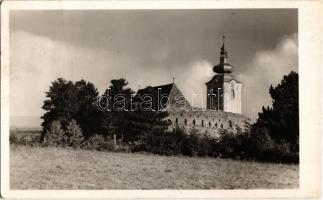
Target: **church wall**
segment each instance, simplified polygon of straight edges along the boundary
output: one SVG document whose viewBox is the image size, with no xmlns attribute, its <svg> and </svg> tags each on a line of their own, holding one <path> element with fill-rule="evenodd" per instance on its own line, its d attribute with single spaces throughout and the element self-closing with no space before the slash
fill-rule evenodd
<svg viewBox="0 0 323 200">
<path fill-rule="evenodd" d="M 169 115 L 168 118 L 172 123 L 172 127 L 178 126 L 187 130 L 191 129 L 193 127 L 197 128 L 201 133 L 205 133 L 206 131 L 213 136 L 217 136 L 218 132 L 221 128 L 236 131 L 236 126 L 239 126 L 240 128 L 244 128 L 245 122 L 249 120 L 242 115 L 233 113 L 207 110 L 208 111 L 184 111 L 176 112 L 168 111 Z"/>
</svg>

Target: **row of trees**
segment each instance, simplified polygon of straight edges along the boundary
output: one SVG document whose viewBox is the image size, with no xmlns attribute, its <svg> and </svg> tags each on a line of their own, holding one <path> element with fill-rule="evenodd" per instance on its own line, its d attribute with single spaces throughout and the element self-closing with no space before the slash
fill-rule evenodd
<svg viewBox="0 0 323 200">
<path fill-rule="evenodd" d="M 53 82 L 49 90 L 46 94 L 47 100 L 44 101 L 43 109 L 47 112 L 42 117 L 43 121 L 42 125 L 43 129 L 42 134 L 42 140 L 50 129 L 52 122 L 57 121 L 61 122 L 62 129 L 67 130 L 69 124 L 73 119 L 79 124 L 82 130 L 85 140 L 94 135 L 98 134 L 106 137 L 115 135 L 118 139 L 122 139 L 124 141 L 137 141 L 139 136 L 155 129 L 159 129 L 163 131 L 168 128 L 169 122 L 164 120 L 169 115 L 165 112 L 161 112 L 143 111 L 138 108 L 133 112 L 115 110 L 112 106 L 110 111 L 103 111 L 98 108 L 98 103 L 103 104 L 107 103 L 106 101 L 98 102 L 99 97 L 98 92 L 93 83 L 87 82 L 83 80 L 74 83 L 60 78 Z M 114 104 L 119 99 L 115 97 L 122 95 L 125 99 L 124 104 L 125 109 L 130 110 L 131 104 L 131 96 L 135 92 L 127 87 L 128 83 L 125 79 L 119 79 L 117 80 L 112 80 L 110 85 L 106 90 L 103 95 L 109 98 L 109 104 Z"/>
<path fill-rule="evenodd" d="M 107 102 L 98 102 L 99 96 L 98 91 L 92 83 L 82 80 L 74 83 L 60 78 L 52 83 L 49 90 L 46 94 L 48 99 L 45 100 L 43 108 L 47 112 L 43 115 L 42 132 L 42 140 L 48 139 L 48 133 L 53 131 L 58 125 L 66 141 L 74 141 L 67 138 L 72 136 L 76 137 L 75 141 L 89 141 L 94 136 L 100 135 L 104 138 L 115 137 L 125 142 L 134 142 L 138 141 L 151 143 L 157 136 L 163 133 L 170 134 L 166 131 L 170 123 L 164 119 L 169 115 L 165 112 L 143 111 L 138 108 L 133 112 L 121 111 L 115 110 L 112 106 L 110 111 L 103 111 L 98 108 L 98 103 L 103 105 Z M 269 149 L 285 147 L 291 152 L 298 153 L 299 124 L 298 107 L 298 73 L 292 72 L 288 75 L 284 76 L 280 84 L 275 87 L 271 86 L 269 91 L 273 101 L 272 107 L 263 107 L 258 119 L 250 128 L 246 134 L 253 137 L 241 137 L 228 140 L 231 146 L 240 146 L 234 143 L 243 143 L 248 146 L 256 145 L 258 149 L 262 145 L 267 145 Z M 126 109 L 131 110 L 131 96 L 135 92 L 127 87 L 128 83 L 125 79 L 112 80 L 103 95 L 109 97 L 109 103 L 113 105 L 118 99 L 114 97 L 121 95 L 125 98 L 124 105 Z M 147 150 L 155 148 L 150 146 Z M 170 138 L 169 134 L 166 138 Z M 164 141 L 163 137 L 160 141 Z"/>
</svg>

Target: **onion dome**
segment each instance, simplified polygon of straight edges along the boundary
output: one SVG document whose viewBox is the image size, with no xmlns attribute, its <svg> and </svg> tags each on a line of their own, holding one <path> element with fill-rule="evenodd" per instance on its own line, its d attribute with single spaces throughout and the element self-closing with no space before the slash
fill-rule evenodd
<svg viewBox="0 0 323 200">
<path fill-rule="evenodd" d="M 220 57 L 220 62 L 219 64 L 214 66 L 213 69 L 214 72 L 217 73 L 231 73 L 233 69 L 233 66 L 228 63 L 228 54 L 226 50 L 225 49 L 224 42 L 225 36 L 223 36 L 223 44 L 221 48 Z"/>
</svg>

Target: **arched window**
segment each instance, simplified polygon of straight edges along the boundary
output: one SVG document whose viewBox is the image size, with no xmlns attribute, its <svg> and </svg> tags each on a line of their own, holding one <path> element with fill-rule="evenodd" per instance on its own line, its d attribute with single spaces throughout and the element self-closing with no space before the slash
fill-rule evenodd
<svg viewBox="0 0 323 200">
<path fill-rule="evenodd" d="M 211 127 L 211 122 L 209 122 L 209 127 Z"/>
<path fill-rule="evenodd" d="M 195 120 L 193 120 L 193 124 L 195 127 Z"/>
<path fill-rule="evenodd" d="M 202 127 L 204 127 L 204 121 L 203 119 L 201 125 L 202 123 Z"/>
<path fill-rule="evenodd" d="M 185 125 L 187 125 L 187 119 L 184 120 Z"/>
<path fill-rule="evenodd" d="M 231 99 L 234 99 L 235 97 L 235 93 L 234 89 L 231 89 L 231 96 L 230 94 Z"/>
<path fill-rule="evenodd" d="M 178 118 L 176 118 L 175 121 L 176 124 L 178 124 Z"/>
<path fill-rule="evenodd" d="M 231 129 L 232 127 L 232 122 L 233 121 L 229 120 L 229 125 Z"/>
</svg>

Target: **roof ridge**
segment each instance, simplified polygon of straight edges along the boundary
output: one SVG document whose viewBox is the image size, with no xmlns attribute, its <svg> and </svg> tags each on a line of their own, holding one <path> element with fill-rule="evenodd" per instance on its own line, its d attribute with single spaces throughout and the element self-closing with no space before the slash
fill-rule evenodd
<svg viewBox="0 0 323 200">
<path fill-rule="evenodd" d="M 171 91 L 174 85 L 174 83 L 170 83 L 168 84 L 161 85 L 155 86 L 147 86 L 144 88 L 138 90 L 137 93 L 142 92 L 146 90 L 150 87 L 154 89 L 162 88 L 162 89 L 170 87 L 171 89 L 169 90 L 169 94 L 170 92 Z"/>
</svg>

